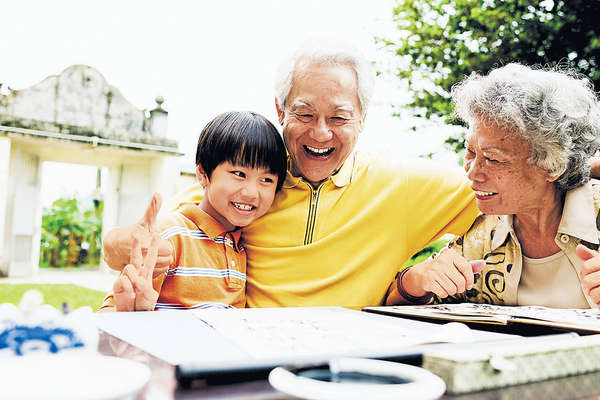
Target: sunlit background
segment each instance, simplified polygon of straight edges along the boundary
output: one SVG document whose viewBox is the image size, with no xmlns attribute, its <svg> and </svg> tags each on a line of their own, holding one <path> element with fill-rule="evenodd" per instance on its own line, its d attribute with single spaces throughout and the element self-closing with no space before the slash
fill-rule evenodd
<svg viewBox="0 0 600 400">
<path fill-rule="evenodd" d="M 24 1 L 3 3 L 1 12 L 3 37 L 0 41 L 0 82 L 12 89 L 24 89 L 74 64 L 84 64 L 94 67 L 138 109 L 152 109 L 156 95 L 165 97 L 164 107 L 168 112 L 168 136 L 179 141 L 179 150 L 187 155 L 181 161 L 181 168 L 191 170 L 197 136 L 203 125 L 218 113 L 234 109 L 254 110 L 276 122 L 272 81 L 275 70 L 282 56 L 308 38 L 316 36 L 331 36 L 345 38 L 358 44 L 379 72 L 375 95 L 359 146 L 372 151 L 391 151 L 408 156 L 435 153 L 441 161 L 456 162 L 453 154 L 444 152 L 442 142 L 447 133 L 434 128 L 413 132 L 404 119 L 391 116 L 407 97 L 407 91 L 391 74 L 386 60 L 391 56 L 376 43 L 373 37 L 389 34 L 394 28 L 392 21 L 392 1 L 333 0 L 329 1 L 306 0 L 301 2 L 287 0 L 259 1 L 110 1 L 97 2 L 65 1 Z M 96 167 L 46 162 L 43 167 L 42 205 L 47 206 L 56 198 L 72 195 L 89 196 L 96 188 Z"/>
</svg>

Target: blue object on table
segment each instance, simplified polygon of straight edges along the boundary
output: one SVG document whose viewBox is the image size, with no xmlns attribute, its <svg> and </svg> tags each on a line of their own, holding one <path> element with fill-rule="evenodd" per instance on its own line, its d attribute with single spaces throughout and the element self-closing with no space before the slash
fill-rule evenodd
<svg viewBox="0 0 600 400">
<path fill-rule="evenodd" d="M 72 330 L 64 328 L 37 326 L 15 325 L 6 329 L 0 333 L 0 351 L 11 349 L 15 355 L 20 356 L 33 351 L 44 351 L 54 353 L 67 349 L 83 347 L 84 343 L 76 336 Z"/>
</svg>

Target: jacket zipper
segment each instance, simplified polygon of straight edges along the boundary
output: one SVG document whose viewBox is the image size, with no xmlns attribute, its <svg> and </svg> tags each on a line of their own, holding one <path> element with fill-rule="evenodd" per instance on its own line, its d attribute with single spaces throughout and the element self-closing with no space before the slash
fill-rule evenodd
<svg viewBox="0 0 600 400">
<path fill-rule="evenodd" d="M 304 245 L 312 243 L 314 239 L 314 232 L 316 224 L 318 205 L 319 198 L 320 192 L 325 182 L 322 182 L 318 187 L 315 192 L 311 184 L 307 183 L 311 194 L 311 197 L 308 211 L 306 229 L 304 241 Z"/>
</svg>

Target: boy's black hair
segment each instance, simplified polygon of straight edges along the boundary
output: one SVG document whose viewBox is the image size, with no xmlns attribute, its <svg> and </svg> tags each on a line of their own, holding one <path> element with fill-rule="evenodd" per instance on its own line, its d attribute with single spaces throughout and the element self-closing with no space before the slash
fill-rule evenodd
<svg viewBox="0 0 600 400">
<path fill-rule="evenodd" d="M 199 135 L 196 156 L 196 164 L 201 166 L 209 180 L 215 168 L 223 162 L 227 162 L 253 168 L 260 167 L 267 169 L 278 177 L 276 191 L 280 190 L 285 179 L 287 166 L 287 157 L 283 140 L 277 129 L 268 119 L 257 113 L 246 111 L 233 111 L 220 114 L 207 124 Z"/>
</svg>

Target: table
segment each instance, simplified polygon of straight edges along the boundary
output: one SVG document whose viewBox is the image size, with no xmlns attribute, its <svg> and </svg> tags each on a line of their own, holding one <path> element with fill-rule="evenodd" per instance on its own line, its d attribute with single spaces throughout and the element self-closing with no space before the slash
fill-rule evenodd
<svg viewBox="0 0 600 400">
<path fill-rule="evenodd" d="M 105 355 L 121 357 L 141 362 L 149 366 L 152 374 L 150 381 L 139 395 L 137 400 L 186 400 L 190 399 L 229 400 L 279 400 L 290 398 L 274 390 L 269 384 L 265 377 L 256 376 L 257 380 L 246 382 L 219 382 L 202 380 L 193 382 L 190 388 L 184 389 L 178 386 L 175 376 L 175 367 L 143 351 L 104 332 L 100 332 L 99 353 Z M 499 400 L 518 399 L 522 400 L 535 399 L 561 400 L 566 399 L 600 399 L 600 372 L 589 374 L 486 391 L 457 396 L 444 395 L 443 400 Z"/>
</svg>

